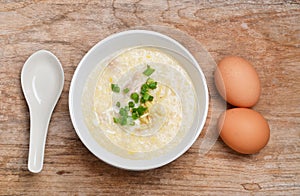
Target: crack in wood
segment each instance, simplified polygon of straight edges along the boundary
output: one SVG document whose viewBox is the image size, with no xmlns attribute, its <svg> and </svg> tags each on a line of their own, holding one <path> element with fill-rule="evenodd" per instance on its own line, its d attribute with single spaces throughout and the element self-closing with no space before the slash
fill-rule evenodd
<svg viewBox="0 0 300 196">
<path fill-rule="evenodd" d="M 262 189 L 261 186 L 257 183 L 245 183 L 241 184 L 244 189 L 248 191 L 258 191 Z"/>
<path fill-rule="evenodd" d="M 117 19 L 127 28 L 131 27 L 130 26 L 127 22 L 120 17 L 118 17 L 116 13 L 117 7 L 116 9 L 115 2 L 117 0 L 113 0 L 112 3 L 112 8 L 113 16 Z"/>
<path fill-rule="evenodd" d="M 72 172 L 67 171 L 63 170 L 59 170 L 61 171 L 57 171 L 56 174 L 61 175 L 67 174 L 71 174 Z"/>
<path fill-rule="evenodd" d="M 145 21 L 142 17 L 139 17 L 138 14 L 138 7 L 139 3 L 143 0 L 138 0 L 135 4 L 134 2 L 134 6 L 135 8 L 133 14 L 134 14 L 136 18 L 142 22 L 142 25 L 147 25 L 146 19 Z"/>
</svg>

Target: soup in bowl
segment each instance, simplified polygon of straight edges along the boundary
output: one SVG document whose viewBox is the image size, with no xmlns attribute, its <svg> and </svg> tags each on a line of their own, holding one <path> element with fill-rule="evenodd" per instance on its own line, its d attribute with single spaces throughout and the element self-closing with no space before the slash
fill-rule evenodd
<svg viewBox="0 0 300 196">
<path fill-rule="evenodd" d="M 185 152 L 194 142 L 200 134 L 206 119 L 208 108 L 208 92 L 205 78 L 196 60 L 183 46 L 176 41 L 164 35 L 155 32 L 142 30 L 131 30 L 112 35 L 97 44 L 87 53 L 78 66 L 71 83 L 69 101 L 70 112 L 72 121 L 77 134 L 88 149 L 99 158 L 107 163 L 120 168 L 132 170 L 143 170 L 156 168 L 164 165 L 174 160 Z"/>
</svg>

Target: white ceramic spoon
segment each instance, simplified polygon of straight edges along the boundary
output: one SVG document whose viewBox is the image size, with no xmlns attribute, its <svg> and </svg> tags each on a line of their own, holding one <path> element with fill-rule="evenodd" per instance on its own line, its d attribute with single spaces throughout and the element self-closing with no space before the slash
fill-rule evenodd
<svg viewBox="0 0 300 196">
<path fill-rule="evenodd" d="M 30 141 L 29 148 L 28 167 L 29 171 L 36 173 L 40 172 L 43 166 L 44 152 L 47 132 L 50 119 L 53 111 L 62 91 L 64 83 L 64 73 L 61 64 L 55 55 L 48 51 L 44 50 L 40 50 L 30 56 L 24 64 L 21 74 L 21 83 L 24 95 L 28 105 L 30 113 Z"/>
</svg>

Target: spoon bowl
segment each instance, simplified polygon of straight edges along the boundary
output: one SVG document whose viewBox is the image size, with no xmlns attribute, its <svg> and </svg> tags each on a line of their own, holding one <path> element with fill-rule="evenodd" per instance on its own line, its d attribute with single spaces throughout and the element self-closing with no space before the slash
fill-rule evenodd
<svg viewBox="0 0 300 196">
<path fill-rule="evenodd" d="M 57 57 L 49 51 L 44 50 L 40 50 L 30 56 L 24 64 L 21 74 L 21 81 L 22 89 L 30 111 L 30 139 L 28 163 L 28 167 L 29 171 L 36 173 L 40 172 L 42 170 L 45 144 L 48 127 L 52 113 L 63 89 L 64 81 L 64 74 L 62 66 Z"/>
</svg>

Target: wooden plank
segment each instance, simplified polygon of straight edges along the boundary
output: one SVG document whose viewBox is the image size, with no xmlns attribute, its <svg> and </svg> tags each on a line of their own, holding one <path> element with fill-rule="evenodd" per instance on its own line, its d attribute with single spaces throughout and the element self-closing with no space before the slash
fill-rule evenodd
<svg viewBox="0 0 300 196">
<path fill-rule="evenodd" d="M 85 0 L 75 1 L 33 1 L 0 1 L 0 8 L 0 171 L 0 195 L 51 195 L 55 194 L 78 195 L 206 195 L 210 194 L 215 195 L 300 195 L 300 78 L 300 8 L 299 1 L 279 1 L 275 0 L 261 1 L 183 1 L 119 1 L 89 1 Z M 73 73 L 84 54 L 96 43 L 112 33 L 134 28 L 138 26 L 148 29 L 170 28 L 189 35 L 204 46 L 217 62 L 227 55 L 239 55 L 252 62 L 260 77 L 262 86 L 262 94 L 259 102 L 254 108 L 265 116 L 271 127 L 271 137 L 268 145 L 258 154 L 245 156 L 236 154 L 219 139 L 209 153 L 204 156 L 199 155 L 200 144 L 208 125 L 204 129 L 203 133 L 190 150 L 177 160 L 166 166 L 154 170 L 142 172 L 133 172 L 117 169 L 104 163 L 91 154 L 80 141 L 71 124 L 68 108 L 68 92 Z M 31 174 L 27 169 L 27 164 L 29 133 L 29 114 L 20 84 L 20 73 L 24 62 L 31 54 L 40 49 L 51 50 L 61 60 L 65 73 L 65 84 L 62 95 L 52 117 L 48 133 L 43 171 L 38 174 Z M 212 83 L 209 83 L 213 100 L 218 98 Z M 197 51 L 195 43 L 183 43 L 192 51 Z M 203 66 L 205 73 L 213 73 L 214 67 Z M 212 81 L 212 74 L 207 74 L 208 81 Z"/>
</svg>

